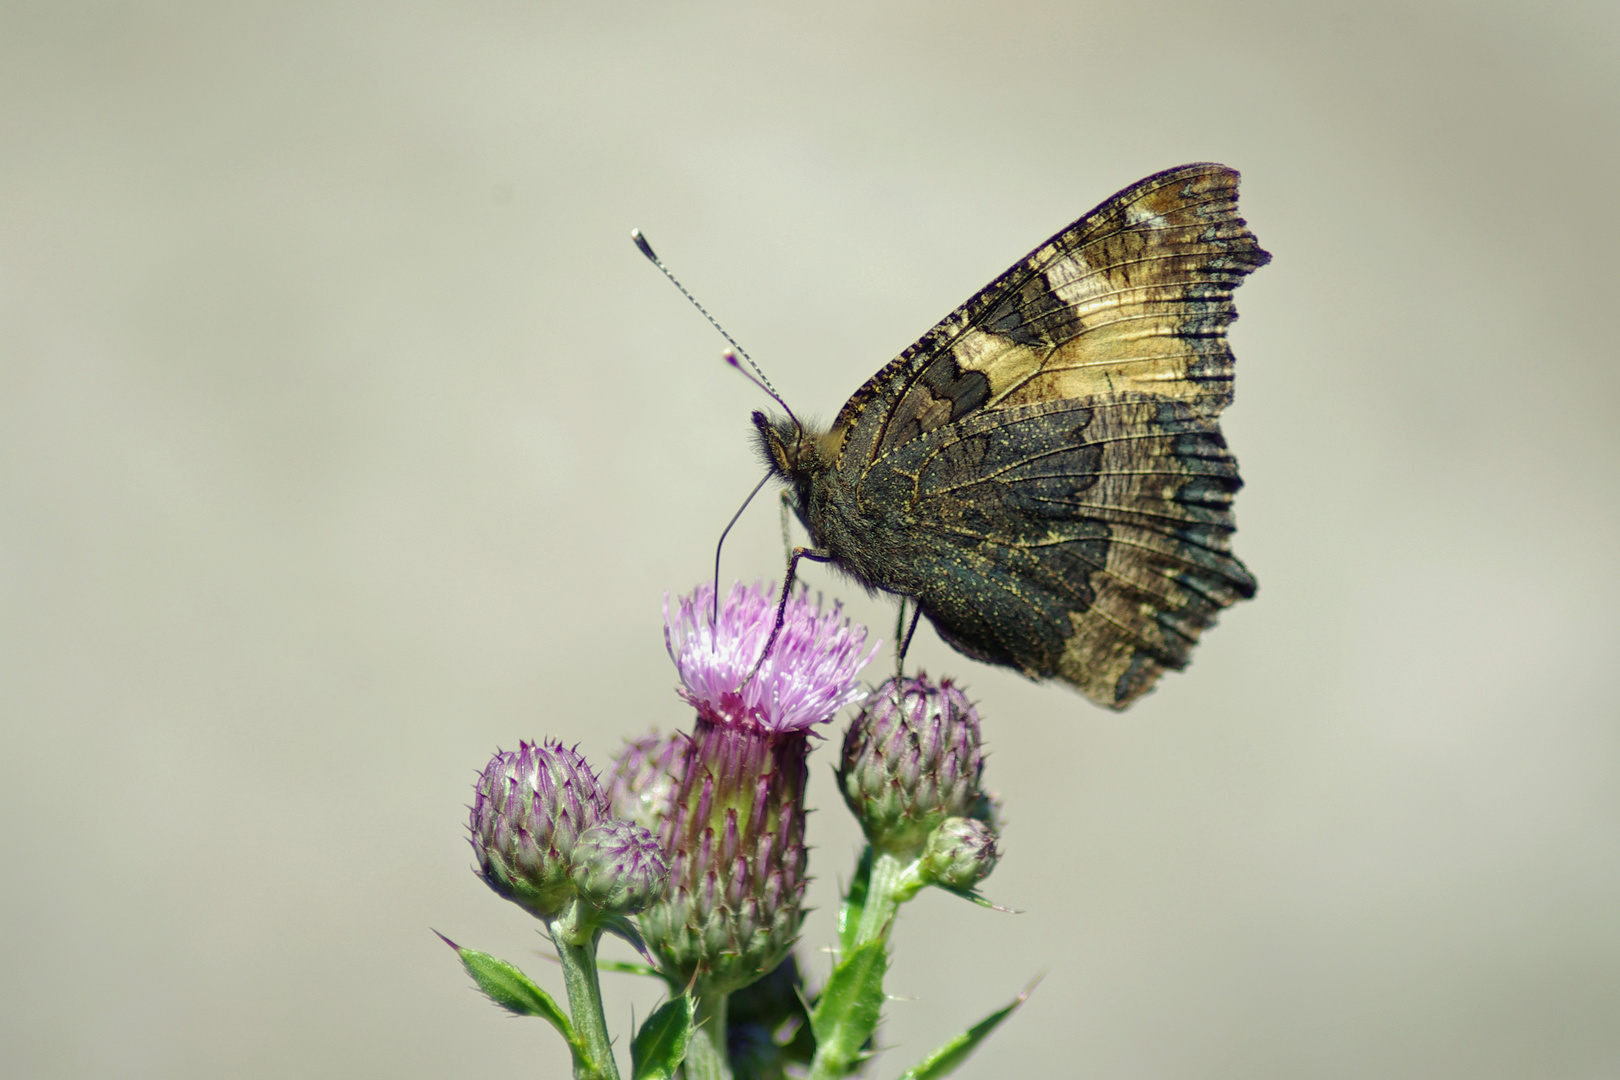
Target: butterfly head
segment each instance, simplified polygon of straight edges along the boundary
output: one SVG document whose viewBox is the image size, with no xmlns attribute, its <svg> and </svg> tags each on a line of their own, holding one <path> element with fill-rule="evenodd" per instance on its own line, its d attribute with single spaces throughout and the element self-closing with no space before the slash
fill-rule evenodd
<svg viewBox="0 0 1620 1080">
<path fill-rule="evenodd" d="M 772 417 L 761 411 L 755 411 L 751 416 L 758 433 L 759 446 L 767 467 L 772 474 L 795 485 L 826 466 L 820 441 L 807 431 L 792 417 Z"/>
</svg>

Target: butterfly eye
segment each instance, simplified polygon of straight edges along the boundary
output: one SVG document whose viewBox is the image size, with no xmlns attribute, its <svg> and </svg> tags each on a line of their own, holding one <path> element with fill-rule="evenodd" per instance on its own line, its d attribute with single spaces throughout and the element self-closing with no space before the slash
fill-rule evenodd
<svg viewBox="0 0 1620 1080">
<path fill-rule="evenodd" d="M 799 456 L 797 444 L 790 445 L 782 440 L 774 431 L 772 437 L 772 453 L 783 472 L 790 472 L 794 470 L 797 464 Z"/>
</svg>

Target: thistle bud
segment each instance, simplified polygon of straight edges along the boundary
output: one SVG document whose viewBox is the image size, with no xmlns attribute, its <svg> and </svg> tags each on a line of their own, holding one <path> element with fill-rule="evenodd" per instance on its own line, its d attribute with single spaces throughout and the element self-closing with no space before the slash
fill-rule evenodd
<svg viewBox="0 0 1620 1080">
<path fill-rule="evenodd" d="M 921 853 L 931 834 L 947 817 L 981 816 L 975 808 L 989 804 L 980 789 L 982 766 L 979 717 L 970 701 L 948 678 L 935 685 L 922 673 L 897 685 L 891 678 L 876 689 L 846 733 L 838 777 L 842 793 L 875 850 L 909 861 Z"/>
<path fill-rule="evenodd" d="M 574 895 L 572 858 L 580 836 L 607 815 L 607 800 L 599 782 L 582 756 L 557 742 L 521 743 L 519 751 L 497 753 L 478 780 L 469 826 L 480 877 L 497 893 L 545 920 L 555 916 Z"/>
<path fill-rule="evenodd" d="M 999 858 L 995 834 L 985 822 L 968 818 L 951 817 L 944 820 L 929 836 L 918 870 L 921 877 L 928 882 L 955 889 L 969 889 L 991 873 Z"/>
<path fill-rule="evenodd" d="M 596 823 L 583 832 L 574 846 L 571 859 L 573 866 L 572 879 L 580 897 L 600 911 L 621 915 L 635 914 L 662 897 L 668 881 L 669 868 L 656 839 L 644 826 L 624 820 L 610 818 Z"/>
<path fill-rule="evenodd" d="M 604 784 L 613 816 L 642 825 L 656 834 L 670 810 L 678 783 L 678 770 L 684 759 L 684 736 L 676 735 L 662 739 L 655 732 L 638 740 L 628 742 L 615 758 Z"/>
<path fill-rule="evenodd" d="M 854 676 L 873 654 L 861 655 L 866 631 L 843 620 L 838 609 L 825 614 L 801 592 L 790 599 L 780 632 L 768 656 L 763 653 L 775 622 L 776 602 L 770 589 L 735 587 L 711 623 L 712 590 L 704 585 L 666 614 L 666 641 L 683 683 L 679 693 L 698 711 L 694 732 L 682 741 L 667 772 L 675 781 L 658 837 L 672 865 L 668 895 L 642 915 L 641 929 L 668 976 L 682 982 L 696 978 L 700 995 L 723 994 L 745 986 L 777 967 L 799 932 L 806 866 L 804 797 L 810 730 L 862 696 Z M 624 790 L 629 793 L 640 770 L 627 767 Z"/>
</svg>

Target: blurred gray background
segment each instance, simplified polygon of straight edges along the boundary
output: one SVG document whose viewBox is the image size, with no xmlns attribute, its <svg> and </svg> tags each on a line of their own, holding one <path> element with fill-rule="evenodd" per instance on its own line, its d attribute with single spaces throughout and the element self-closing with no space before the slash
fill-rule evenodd
<svg viewBox="0 0 1620 1080">
<path fill-rule="evenodd" d="M 518 961 L 560 993 L 533 922 L 473 879 L 463 828 L 473 777 L 493 749 L 552 734 L 604 764 L 623 736 L 686 722 L 661 640 L 660 597 L 704 578 L 718 531 L 758 475 L 747 413 L 764 399 L 718 361 L 721 341 L 628 243 L 638 225 L 803 412 L 828 417 L 877 367 L 1036 243 L 1139 176 L 1190 160 L 1216 159 L 1244 170 L 1243 212 L 1275 260 L 1240 291 L 1238 399 L 1225 430 L 1245 469 L 1238 547 L 1263 587 L 1207 637 L 1193 664 L 1124 717 L 953 655 L 925 630 L 915 653 L 926 669 L 964 679 L 981 703 L 1009 825 L 991 893 L 1014 917 L 924 895 L 899 925 L 882 1080 L 1046 973 L 1030 1003 L 959 1076 L 1609 1078 L 1620 1074 L 1620 818 L 1615 297 L 1620 288 L 1620 9 L 1613 4 L 1448 3 L 736 4 L 339 3 L 0 4 L 0 1058 L 4 1077 L 565 1076 L 568 1060 L 550 1030 L 490 1008 L 428 928 Z M 807 968 L 823 978 L 837 885 L 857 846 L 819 752 Z M 761 500 L 726 550 L 727 577 L 779 573 L 775 502 Z M 609 1018 L 621 1033 L 657 999 L 651 983 L 607 975 Z M 893 611 L 814 567 L 807 574 L 888 639 Z"/>
</svg>

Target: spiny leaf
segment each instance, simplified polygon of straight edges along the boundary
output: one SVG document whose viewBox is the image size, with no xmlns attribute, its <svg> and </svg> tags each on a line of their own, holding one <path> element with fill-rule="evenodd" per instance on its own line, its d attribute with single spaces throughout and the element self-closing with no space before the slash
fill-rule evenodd
<svg viewBox="0 0 1620 1080">
<path fill-rule="evenodd" d="M 658 1007 L 636 1033 L 631 1044 L 632 1080 L 671 1080 L 684 1060 L 692 1030 L 697 1000 L 687 993 Z"/>
<path fill-rule="evenodd" d="M 951 1073 L 970 1056 L 980 1043 L 1003 1021 L 1026 1001 L 1033 989 L 1033 984 L 1009 1004 L 988 1016 L 965 1032 L 947 1041 L 916 1066 L 902 1075 L 899 1080 L 936 1080 Z"/>
<path fill-rule="evenodd" d="M 602 917 L 601 927 L 630 944 L 646 961 L 648 965 L 653 965 L 655 961 L 639 931 L 629 919 L 622 915 L 609 915 Z"/>
<path fill-rule="evenodd" d="M 935 882 L 934 887 L 958 896 L 982 907 L 1008 914 L 1022 914 L 1022 911 L 1001 906 L 989 900 L 975 889 L 951 887 Z"/>
<path fill-rule="evenodd" d="M 549 995 L 515 966 L 485 953 L 457 946 L 445 939 L 455 948 L 464 966 L 484 994 L 497 1005 L 517 1015 L 542 1017 L 551 1023 L 575 1051 L 583 1049 L 569 1018 Z"/>
<path fill-rule="evenodd" d="M 882 984 L 888 962 L 885 941 L 874 940 L 848 952 L 834 970 L 818 1000 L 811 1020 L 816 1043 L 816 1056 L 811 1075 L 845 1075 L 863 1053 L 863 1048 L 877 1027 L 884 998 Z"/>
</svg>

